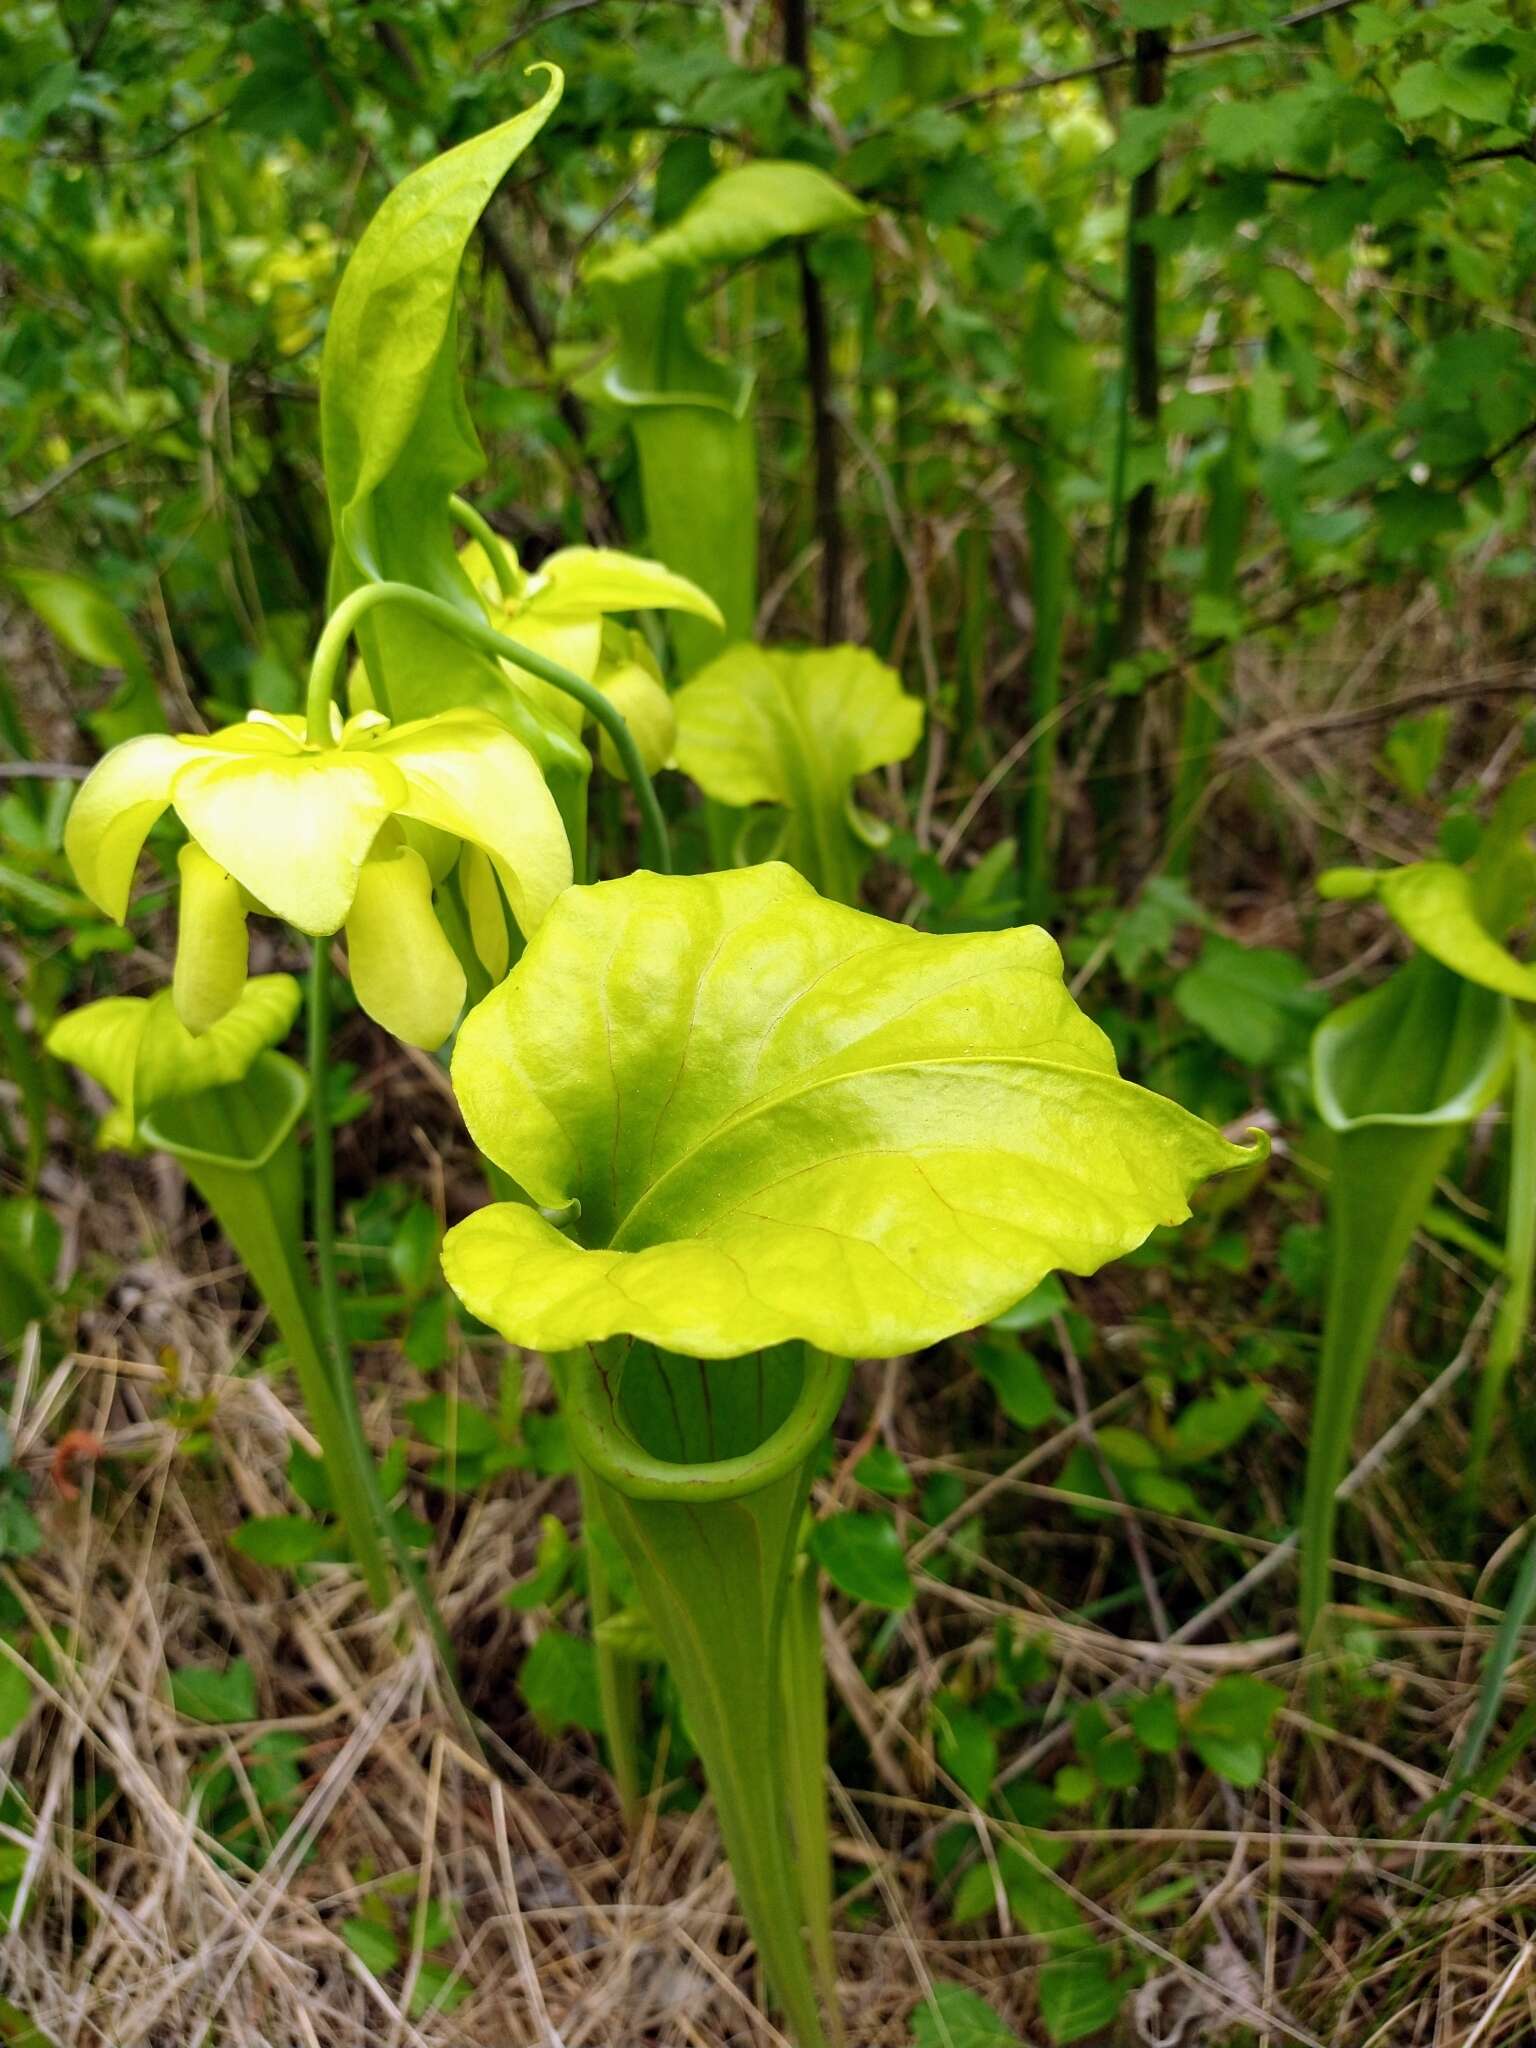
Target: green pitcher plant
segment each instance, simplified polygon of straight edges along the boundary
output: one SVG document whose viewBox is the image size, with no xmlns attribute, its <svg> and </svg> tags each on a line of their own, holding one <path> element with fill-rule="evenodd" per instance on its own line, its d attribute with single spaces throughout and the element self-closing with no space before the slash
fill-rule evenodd
<svg viewBox="0 0 1536 2048">
<path fill-rule="evenodd" d="M 1528 770 L 1505 791 L 1473 857 L 1464 866 L 1443 859 L 1384 870 L 1341 867 L 1320 877 L 1320 893 L 1333 900 L 1376 898 L 1420 951 L 1384 983 L 1325 1018 L 1313 1038 L 1313 1090 L 1323 1122 L 1336 1134 L 1328 1199 L 1330 1251 L 1317 1402 L 1310 1439 L 1302 1529 L 1302 1623 L 1310 1636 L 1329 1598 L 1336 1490 L 1344 1474 L 1353 1422 L 1411 1239 L 1466 1127 L 1513 1081 L 1504 1289 L 1478 1388 L 1465 1483 L 1465 1500 L 1474 1503 L 1509 1373 L 1527 1339 L 1536 1238 L 1536 1040 L 1518 1005 L 1536 1001 L 1536 969 L 1516 958 L 1504 941 L 1536 902 L 1536 869 L 1525 836 L 1536 815 L 1536 774 Z"/>
<path fill-rule="evenodd" d="M 478 1210 L 444 1240 L 444 1271 L 465 1305 L 514 1343 L 563 1356 L 571 1437 L 669 1662 L 710 1782 L 744 1908 L 776 1994 L 805 2048 L 823 2041 L 811 1954 L 827 1954 L 824 1928 L 807 1932 L 791 1814 L 813 1769 L 784 1698 L 785 1619 L 812 1466 L 855 1357 L 896 1355 L 989 1320 L 1058 1268 L 1086 1274 L 1184 1216 L 1194 1183 L 1254 1157 L 1175 1105 L 1119 1079 L 1108 1043 L 1067 994 L 1056 947 L 1038 928 L 960 938 L 922 934 L 824 899 L 787 866 L 772 864 L 711 876 L 630 878 L 566 892 L 506 980 L 463 1023 L 452 1060 L 454 1088 L 473 1140 L 531 1199 Z"/>
<path fill-rule="evenodd" d="M 857 779 L 911 755 L 921 735 L 925 710 L 921 700 L 903 691 L 897 673 L 867 650 L 852 646 L 798 652 L 741 644 L 728 649 L 682 686 L 675 699 L 678 763 L 710 798 L 746 812 L 731 849 L 738 859 L 781 857 L 803 873 L 823 895 L 855 904 L 869 852 L 887 843 L 888 829 L 857 803 Z"/>
<path fill-rule="evenodd" d="M 1120 1078 L 1108 1039 L 1075 1005 L 1046 932 L 927 935 L 836 902 L 858 886 L 856 776 L 911 751 L 922 714 L 888 670 L 852 649 L 746 658 L 731 691 L 765 735 L 818 702 L 814 731 L 743 799 L 775 806 L 780 839 L 825 886 L 778 862 L 674 877 L 643 704 L 656 667 L 615 613 L 664 609 L 717 636 L 734 606 L 687 557 L 660 565 L 573 549 L 528 577 L 459 492 L 482 465 L 456 376 L 454 300 L 458 269 L 480 209 L 559 99 L 555 73 L 537 106 L 402 180 L 361 238 L 338 293 L 322 371 L 322 436 L 335 539 L 330 614 L 313 652 L 303 721 L 258 717 L 209 736 L 143 735 L 110 752 L 80 791 L 67 842 L 83 887 L 114 918 L 126 916 L 139 852 L 167 811 L 181 824 L 181 932 L 174 985 L 130 1017 L 110 1011 L 111 1059 L 70 1019 L 59 1048 L 96 1064 L 137 1138 L 180 1157 L 245 1259 L 287 1342 L 326 1454 L 356 1479 L 347 1525 L 363 1572 L 386 1571 L 337 1289 L 328 1076 L 332 934 L 341 933 L 359 1003 L 397 1035 L 436 1047 L 469 999 L 460 926 L 470 930 L 479 981 L 451 1053 L 453 1089 L 501 1198 L 469 1215 L 444 1240 L 444 1271 L 466 1307 L 513 1343 L 548 1355 L 568 1418 L 583 1503 L 624 1557 L 698 1746 L 746 1917 L 772 1991 L 803 2048 L 837 2033 L 824 1786 L 826 1740 L 815 1571 L 801 1548 L 813 1473 L 858 1357 L 892 1357 L 987 1322 L 1057 1269 L 1085 1275 L 1184 1218 L 1196 1183 L 1256 1157 L 1179 1107 Z M 804 166 L 756 166 L 676 224 L 692 240 L 635 271 L 665 334 L 683 317 L 677 275 L 744 253 L 742 196 L 755 248 L 810 226 L 803 199 L 844 220 L 859 209 Z M 650 871 L 583 885 L 589 720 L 634 791 Z M 270 1047 L 293 1017 L 246 975 L 245 917 L 255 907 L 309 935 L 308 1079 Z M 598 1628 L 607 1733 L 626 1798 L 636 1799 L 634 1679 Z M 295 1131 L 308 1092 L 314 1280 L 301 1259 Z M 344 723 L 334 703 L 355 638 L 366 697 Z M 588 1580 L 594 1621 L 616 1618 L 596 1544 Z M 177 1046 L 175 1089 L 144 1047 Z"/>
<path fill-rule="evenodd" d="M 531 573 L 523 572 L 510 541 L 491 533 L 460 550 L 459 561 L 476 586 L 491 623 L 524 645 L 540 651 L 590 682 L 621 712 L 635 737 L 649 773 L 670 764 L 676 740 L 676 715 L 660 667 L 646 637 L 612 615 L 642 611 L 669 611 L 722 625 L 719 608 L 703 589 L 659 563 L 616 550 L 575 547 L 558 550 Z M 509 660 L 502 667 L 517 689 L 580 736 L 590 721 L 582 704 Z M 608 735 L 601 735 L 602 758 L 609 773 L 622 774 L 622 765 Z"/>
<path fill-rule="evenodd" d="M 602 394 L 623 413 L 636 447 L 649 551 L 708 592 L 719 606 L 719 623 L 683 616 L 674 623 L 673 642 L 684 678 L 730 643 L 751 638 L 757 612 L 758 496 L 752 372 L 709 352 L 696 340 L 688 313 L 701 277 L 726 265 L 744 263 L 789 240 L 856 225 L 866 215 L 863 206 L 825 173 L 803 162 L 757 161 L 721 172 L 702 188 L 680 214 L 646 241 L 598 257 L 584 273 L 617 338 L 616 353 L 603 375 Z"/>
<path fill-rule="evenodd" d="M 84 783 L 69 816 L 64 845 L 82 889 L 100 910 L 122 922 L 142 844 L 168 806 L 191 835 L 181 854 L 180 934 L 174 994 L 178 1015 L 191 1032 L 206 1030 L 233 1006 L 246 979 L 246 912 L 260 909 L 315 937 L 345 931 L 352 982 L 360 1005 L 396 1036 L 421 1047 L 438 1047 L 453 1028 L 466 995 L 464 971 L 432 909 L 433 888 L 457 864 L 484 960 L 504 965 L 507 950 L 498 889 L 520 928 L 530 932 L 572 877 L 571 849 L 557 808 L 532 753 L 487 712 L 453 711 L 395 726 L 372 710 L 343 722 L 332 706 L 330 733 L 312 742 L 302 720 L 261 712 L 209 736 L 145 734 L 110 751 Z"/>
<path fill-rule="evenodd" d="M 322 1451 L 345 1536 L 368 1592 L 378 1607 L 388 1603 L 393 1583 L 366 1451 L 361 1449 L 353 1411 L 337 1391 L 326 1362 L 318 1302 L 303 1254 L 302 1183 L 297 1128 L 308 1099 L 307 1079 L 299 1065 L 273 1048 L 288 1036 L 300 1009 L 300 985 L 289 975 L 252 977 L 220 1019 L 195 1036 L 182 1022 L 171 989 L 149 998 L 107 997 L 60 1017 L 47 1037 L 48 1050 L 88 1074 L 113 1100 L 97 1138 L 108 1149 L 164 1152 L 182 1166 L 246 1268 L 280 1334 Z"/>
</svg>

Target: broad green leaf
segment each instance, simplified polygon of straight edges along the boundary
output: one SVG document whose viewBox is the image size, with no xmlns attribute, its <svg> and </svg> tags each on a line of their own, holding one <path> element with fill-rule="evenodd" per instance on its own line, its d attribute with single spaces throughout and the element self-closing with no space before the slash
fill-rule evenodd
<svg viewBox="0 0 1536 2048">
<path fill-rule="evenodd" d="M 1220 1679 L 1192 1705 L 1185 1719 L 1185 1735 L 1209 1770 L 1245 1789 L 1259 1783 L 1272 1743 L 1273 1722 L 1286 1697 L 1278 1688 L 1249 1674 L 1234 1674 Z"/>
<path fill-rule="evenodd" d="M 1018 1345 L 1004 1342 L 988 1342 L 978 1346 L 974 1357 L 978 1371 L 992 1388 L 1006 1416 L 1019 1427 L 1028 1431 L 1042 1426 L 1061 1412 L 1039 1363 Z"/>
<path fill-rule="evenodd" d="M 398 1939 L 390 1927 L 361 1916 L 352 1916 L 341 1923 L 340 1932 L 343 1940 L 354 1955 L 373 1976 L 381 1977 L 397 1966 L 401 1959 Z"/>
<path fill-rule="evenodd" d="M 911 2020 L 912 2040 L 916 2048 L 1020 2048 L 1021 2037 L 1006 2025 L 981 1996 L 956 1983 L 935 1983 L 929 2001 L 913 2013 Z"/>
<path fill-rule="evenodd" d="M 991 1327 L 1005 1332 L 1022 1333 L 1049 1323 L 1069 1306 L 1065 1289 L 1057 1278 L 1051 1276 L 1044 1280 L 1026 1297 L 999 1316 L 992 1319 Z"/>
<path fill-rule="evenodd" d="M 588 282 L 626 286 L 680 269 L 702 270 L 755 257 L 782 240 L 855 225 L 865 217 L 866 207 L 826 174 L 806 163 L 762 160 L 720 173 L 702 190 L 677 221 L 644 243 L 621 249 L 588 267 Z"/>
<path fill-rule="evenodd" d="M 165 717 L 131 625 L 120 609 L 98 586 L 77 574 L 34 566 L 11 565 L 3 577 L 70 653 L 99 669 L 122 671 L 123 682 L 106 705 L 85 720 L 99 744 L 106 748 L 147 731 L 165 731 Z"/>
<path fill-rule="evenodd" d="M 510 120 L 432 160 L 397 184 L 370 222 L 347 265 L 331 311 L 321 368 L 321 424 L 326 487 L 335 539 L 329 591 L 331 606 L 367 580 L 402 580 L 442 597 L 480 624 L 484 614 L 473 586 L 456 557 L 447 501 L 483 468 L 483 454 L 458 383 L 456 299 L 459 273 L 470 236 L 505 173 L 542 128 L 560 99 L 564 79 L 553 66 L 544 66 L 550 81 L 540 100 Z M 495 662 L 405 608 L 391 605 L 371 614 L 358 635 L 378 706 L 398 721 L 454 705 L 476 704 L 501 714 L 541 757 L 565 759 L 574 742 L 559 735 L 507 684 Z"/>
<path fill-rule="evenodd" d="M 1172 1428 L 1170 1450 L 1179 1462 L 1195 1462 L 1221 1454 L 1240 1440 L 1266 1410 L 1265 1394 L 1261 1387 L 1250 1384 L 1229 1388 L 1191 1402 L 1177 1417 Z"/>
<path fill-rule="evenodd" d="M 591 1642 L 557 1628 L 549 1628 L 538 1638 L 524 1661 L 517 1683 L 541 1728 L 552 1733 L 571 1725 L 599 1733 L 603 1725 L 595 1652 Z"/>
<path fill-rule="evenodd" d="M 854 1469 L 854 1477 L 861 1486 L 892 1499 L 908 1498 L 915 1490 L 915 1483 L 900 1455 L 887 1445 L 881 1444 L 874 1447 L 862 1457 Z"/>
<path fill-rule="evenodd" d="M 46 1316 L 54 1297 L 54 1279 L 61 1248 L 61 1231 L 51 1211 L 35 1196 L 19 1196 L 0 1200 L 0 1344 L 12 1341 L 30 1321 Z M 2 1469 L 9 1467 L 11 1447 L 7 1436 Z"/>
<path fill-rule="evenodd" d="M 502 1596 L 504 1604 L 520 1611 L 528 1611 L 551 1603 L 566 1582 L 571 1558 L 570 1537 L 563 1523 L 553 1514 L 544 1514 L 540 1522 L 540 1537 L 533 1571 L 528 1577 L 514 1583 Z"/>
<path fill-rule="evenodd" d="M 1129 1718 L 1137 1739 L 1148 1752 L 1159 1755 L 1172 1755 L 1179 1747 L 1180 1727 L 1177 1700 L 1170 1687 L 1160 1686 L 1134 1704 L 1129 1711 Z"/>
<path fill-rule="evenodd" d="M 501 1446 L 503 1439 L 494 1419 L 478 1405 L 443 1394 L 435 1394 L 406 1405 L 406 1413 L 420 1438 L 432 1447 L 454 1455 L 472 1457 L 484 1456 Z"/>
<path fill-rule="evenodd" d="M 920 700 L 903 692 L 897 674 L 867 650 L 850 646 L 796 653 L 747 645 L 729 648 L 676 693 L 677 762 L 711 798 L 736 807 L 765 804 L 783 807 L 787 815 L 777 851 L 826 894 L 852 901 L 863 861 L 862 835 L 850 813 L 856 778 L 909 755 L 921 736 L 924 708 Z"/>
<path fill-rule="evenodd" d="M 1038 1986 L 1041 2015 L 1052 2043 L 1058 2048 L 1101 2033 L 1115 2021 L 1128 1986 L 1109 1976 L 1109 1958 L 1096 1947 L 1046 1961 L 1040 1971 Z"/>
<path fill-rule="evenodd" d="M 937 1756 L 941 1766 L 979 1806 L 989 1799 L 998 1764 L 998 1739 L 991 1722 L 975 1707 L 951 1694 L 943 1693 L 933 1703 Z"/>
<path fill-rule="evenodd" d="M 254 1676 L 246 1658 L 236 1658 L 224 1669 L 203 1665 L 188 1666 L 170 1672 L 171 1701 L 176 1712 L 187 1718 L 213 1725 L 230 1725 L 254 1720 L 258 1711 Z"/>
<path fill-rule="evenodd" d="M 1058 1268 L 1085 1274 L 1188 1215 L 1187 1193 L 1199 1179 L 1256 1158 L 1174 1104 L 1118 1078 L 1110 1044 L 1068 996 L 1056 945 L 1038 928 L 974 935 L 928 935 L 819 899 L 799 876 L 777 864 L 717 875 L 672 879 L 646 874 L 564 893 L 511 974 L 460 1027 L 453 1084 L 475 1143 L 546 1210 L 579 1210 L 567 1236 L 536 1209 L 506 1202 L 477 1211 L 444 1240 L 444 1271 L 467 1307 L 519 1345 L 559 1352 L 626 1332 L 688 1357 L 729 1357 L 799 1337 L 840 1356 L 895 1355 L 989 1320 Z"/>
<path fill-rule="evenodd" d="M 1399 720 L 1392 725 L 1383 746 L 1383 763 L 1400 787 L 1413 797 L 1423 797 L 1444 757 L 1451 727 L 1450 707 L 1441 705 L 1424 714 Z"/>
<path fill-rule="evenodd" d="M 892 1611 L 904 1611 L 916 1595 L 895 1524 L 888 1515 L 853 1511 L 836 1514 L 814 1525 L 808 1547 L 838 1589 L 854 1600 Z"/>
<path fill-rule="evenodd" d="M 230 1547 L 253 1562 L 283 1568 L 336 1557 L 344 1548 L 344 1540 L 334 1526 L 297 1515 L 274 1515 L 247 1519 L 229 1534 Z"/>
<path fill-rule="evenodd" d="M 5 1999 L 0 1999 L 0 2043 L 5 2048 L 57 2048 L 54 2039 L 47 2035 L 17 2006 Z M 15 1886 L 11 1884 L 5 1886 L 0 1895 L 4 1910 L 8 1913 L 15 1894 Z"/>
<path fill-rule="evenodd" d="M 30 1710 L 35 1690 L 30 1672 L 8 1656 L 0 1659 L 0 1741 L 8 1740 L 21 1726 Z"/>
<path fill-rule="evenodd" d="M 1307 972 L 1303 963 L 1290 954 L 1269 948 L 1247 948 L 1213 934 L 1208 938 L 1198 961 L 1177 978 L 1172 995 L 1178 1011 L 1223 1049 L 1249 1065 L 1268 1065 L 1290 1050 L 1303 1050 L 1306 1031 L 1326 1010 L 1326 997 L 1307 988 Z"/>
<path fill-rule="evenodd" d="M 74 573 L 13 564 L 4 571 L 4 578 L 70 652 L 99 669 L 142 670 L 142 660 L 132 629 L 121 611 L 96 585 Z"/>
</svg>

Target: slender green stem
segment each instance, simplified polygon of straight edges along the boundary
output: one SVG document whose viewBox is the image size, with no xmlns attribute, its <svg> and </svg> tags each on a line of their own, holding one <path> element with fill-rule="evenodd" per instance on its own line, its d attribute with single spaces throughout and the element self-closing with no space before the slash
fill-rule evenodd
<svg viewBox="0 0 1536 2048">
<path fill-rule="evenodd" d="M 359 621 L 375 607 L 388 603 L 403 603 L 481 652 L 509 661 L 576 699 L 612 739 L 641 809 L 655 871 L 671 873 L 670 844 L 666 821 L 638 748 L 622 714 L 598 689 L 559 663 L 507 637 L 456 608 L 451 602 L 404 583 L 380 582 L 362 586 L 340 602 L 328 620 L 317 643 L 309 674 L 306 705 L 307 729 L 311 744 L 324 745 L 329 739 L 330 706 L 344 649 Z"/>
<path fill-rule="evenodd" d="M 1030 755 L 1022 843 L 1025 917 L 1042 920 L 1051 908 L 1053 879 L 1050 856 L 1050 836 L 1057 752 L 1055 720 L 1060 706 L 1063 646 L 1069 582 L 1069 537 L 1056 486 L 1055 466 L 1050 455 L 1041 453 L 1026 495 L 1026 519 L 1031 551 L 1031 592 L 1035 617 L 1035 638 L 1031 666 L 1030 718 L 1037 735 Z"/>
<path fill-rule="evenodd" d="M 454 518 L 478 541 L 496 580 L 503 601 L 514 601 L 519 593 L 517 574 L 507 556 L 502 538 L 479 511 L 465 499 L 456 495 L 449 499 L 449 509 Z"/>
<path fill-rule="evenodd" d="M 456 1661 L 446 1626 L 428 1583 L 400 1533 L 381 1491 L 378 1469 L 364 1430 L 351 1364 L 351 1351 L 345 1328 L 335 1246 L 335 1196 L 333 1135 L 329 1110 L 330 967 L 328 941 L 317 938 L 312 948 L 306 1020 L 311 1099 L 311 1228 L 319 1286 L 320 1330 L 336 1403 L 346 1429 L 348 1465 L 363 1477 L 376 1531 L 381 1533 L 428 1629 L 459 1714 L 472 1734 L 472 1724 L 458 1688 Z"/>
<path fill-rule="evenodd" d="M 344 1329 L 335 1246 L 335 1210 L 334 1149 L 329 1100 L 330 969 L 328 941 L 317 938 L 312 945 L 307 997 L 307 1051 L 311 1096 L 311 1232 L 320 1292 L 322 1324 L 334 1374 L 339 1382 L 348 1353 Z"/>
<path fill-rule="evenodd" d="M 797 1858 L 822 1852 L 826 1835 L 789 1791 L 794 1777 L 809 1795 L 817 1744 L 790 1728 L 785 1666 L 809 1650 L 803 1609 L 797 1638 L 785 1631 L 790 1585 L 816 1452 L 847 1387 L 848 1363 L 806 1350 L 795 1359 L 800 1383 L 780 1421 L 766 1429 L 744 1409 L 732 1410 L 732 1389 L 719 1385 L 725 1408 L 694 1393 L 688 1366 L 635 1349 L 608 1365 L 574 1354 L 565 1397 L 572 1447 L 626 1556 L 673 1677 L 709 1782 L 740 1901 L 770 1982 L 800 2048 L 825 2048 L 827 2033 L 818 2011 L 818 1979 L 831 1977 L 831 1946 L 824 1927 L 808 1932 L 806 1910 L 824 1913 L 829 1887 L 806 1879 Z M 652 1442 L 709 1447 L 705 1459 L 666 1457 Z M 775 1406 L 791 1395 L 787 1382 L 775 1384 Z"/>
<path fill-rule="evenodd" d="M 1454 1778 L 1463 1784 L 1475 1774 L 1496 1719 L 1512 1667 L 1519 1656 L 1521 1638 L 1536 1603 L 1536 1528 L 1532 1529 L 1503 1617 L 1485 1666 L 1477 1709 L 1466 1733 L 1456 1759 Z"/>
<path fill-rule="evenodd" d="M 1505 1243 L 1507 1286 L 1490 1339 L 1487 1357 L 1478 1383 L 1463 1488 L 1463 1512 L 1469 1534 L 1480 1505 L 1483 1476 L 1502 1407 L 1509 1377 L 1528 1341 L 1536 1268 L 1536 1033 L 1523 1024 L 1517 1033 L 1510 1111 L 1510 1172 Z"/>
<path fill-rule="evenodd" d="M 1398 1284 L 1401 1267 L 1435 1183 L 1461 1133 L 1456 1124 L 1364 1124 L 1339 1135 L 1329 1196 L 1329 1268 L 1323 1339 L 1309 1440 L 1301 1530 L 1300 1603 L 1302 1640 L 1310 1644 L 1331 1595 L 1333 1543 L 1338 1515 L 1337 1491 L 1347 1466 L 1352 1431 L 1380 1334 Z"/>
<path fill-rule="evenodd" d="M 302 1167 L 292 1125 L 309 1093 L 300 1072 L 280 1054 L 264 1054 L 243 1081 L 158 1105 L 142 1122 L 146 1140 L 178 1160 L 208 1204 L 250 1276 L 282 1337 L 313 1429 L 319 1441 L 334 1502 L 371 1602 L 381 1612 L 389 1605 L 394 1589 L 370 1480 L 372 1468 L 365 1446 L 360 1456 L 348 1413 L 350 1390 L 341 1390 L 327 1357 L 312 1280 L 302 1254 Z"/>
<path fill-rule="evenodd" d="M 1176 771 L 1165 842 L 1165 866 L 1170 875 L 1185 876 L 1189 871 L 1194 823 L 1211 779 L 1211 752 L 1221 724 L 1221 703 L 1229 688 L 1232 654 L 1225 647 L 1197 667 L 1186 683 Z M 1230 404 L 1226 446 L 1213 465 L 1208 485 L 1201 592 L 1235 606 L 1240 593 L 1239 566 L 1247 512 L 1246 476 L 1248 411 L 1246 394 L 1239 386 Z"/>
</svg>

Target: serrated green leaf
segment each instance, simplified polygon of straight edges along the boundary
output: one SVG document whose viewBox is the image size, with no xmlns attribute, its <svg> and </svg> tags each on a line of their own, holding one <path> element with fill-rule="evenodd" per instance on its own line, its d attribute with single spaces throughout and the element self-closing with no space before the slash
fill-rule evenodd
<svg viewBox="0 0 1536 2048">
<path fill-rule="evenodd" d="M 510 976 L 461 1026 L 453 1068 L 455 1089 L 475 1142 L 543 1206 L 581 1205 L 571 1238 L 521 1204 L 483 1208 L 447 1235 L 444 1270 L 466 1306 L 517 1344 L 557 1352 L 627 1332 L 689 1357 L 730 1357 L 799 1337 L 841 1356 L 895 1355 L 989 1319 L 1056 1268 L 1085 1273 L 1140 1243 L 1157 1224 L 1182 1221 L 1193 1181 L 1253 1157 L 1171 1103 L 1119 1080 L 1108 1043 L 1067 996 L 1055 945 L 1038 929 L 940 938 L 823 902 L 790 870 L 774 866 L 690 879 L 645 875 L 564 893 Z"/>
</svg>

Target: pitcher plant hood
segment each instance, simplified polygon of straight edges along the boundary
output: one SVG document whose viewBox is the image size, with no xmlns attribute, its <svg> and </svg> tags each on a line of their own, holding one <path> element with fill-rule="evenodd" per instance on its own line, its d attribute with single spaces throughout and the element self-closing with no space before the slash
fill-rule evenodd
<svg viewBox="0 0 1536 2048">
<path fill-rule="evenodd" d="M 570 1217 L 568 1235 L 536 1207 L 495 1203 L 458 1224 L 444 1243 L 445 1273 L 470 1310 L 519 1345 L 558 1351 L 626 1334 L 693 1357 L 729 1357 L 797 1338 L 840 1356 L 896 1355 L 997 1316 L 1057 1267 L 1084 1275 L 1187 1216 L 1189 1190 L 1206 1176 L 1259 1158 L 1172 1102 L 1120 1079 L 1108 1040 L 1071 1000 L 1055 943 L 1038 927 L 960 937 L 925 934 L 822 899 L 789 867 L 771 866 L 679 879 L 645 874 L 566 892 L 512 974 L 464 1020 L 453 1057 L 453 1083 L 472 1138 L 545 1210 Z"/>
</svg>

